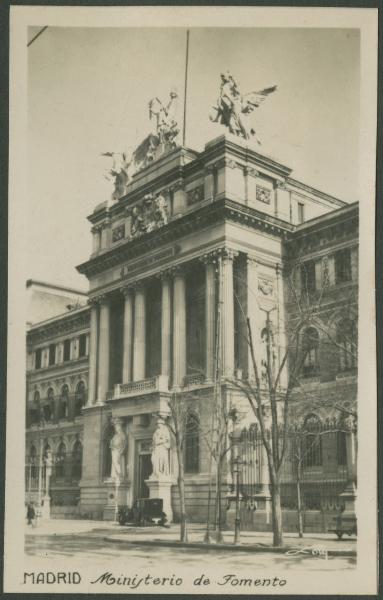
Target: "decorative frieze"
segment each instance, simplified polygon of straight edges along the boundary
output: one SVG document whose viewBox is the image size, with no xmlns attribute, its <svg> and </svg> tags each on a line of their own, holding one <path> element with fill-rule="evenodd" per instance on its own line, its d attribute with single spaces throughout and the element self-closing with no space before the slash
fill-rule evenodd
<svg viewBox="0 0 383 600">
<path fill-rule="evenodd" d="M 203 184 L 187 192 L 187 204 L 188 206 L 193 205 L 200 202 L 204 200 L 204 186 Z"/>
<path fill-rule="evenodd" d="M 112 229 L 112 242 L 114 243 L 123 239 L 124 239 L 125 235 L 125 224 L 122 224 Z"/>
<path fill-rule="evenodd" d="M 269 189 L 259 185 L 256 185 L 256 200 L 265 204 L 270 204 L 271 202 L 271 196 L 272 190 Z"/>
</svg>

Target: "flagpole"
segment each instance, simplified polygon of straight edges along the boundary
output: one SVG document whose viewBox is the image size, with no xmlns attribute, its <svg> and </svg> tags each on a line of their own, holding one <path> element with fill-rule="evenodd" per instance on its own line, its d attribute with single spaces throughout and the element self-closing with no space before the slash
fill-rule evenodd
<svg viewBox="0 0 383 600">
<path fill-rule="evenodd" d="M 183 146 L 185 146 L 186 140 L 186 114 L 187 94 L 187 90 L 188 68 L 189 46 L 189 30 L 187 30 L 186 37 L 186 49 L 185 72 L 185 76 L 184 99 L 184 104 L 183 127 Z"/>
</svg>

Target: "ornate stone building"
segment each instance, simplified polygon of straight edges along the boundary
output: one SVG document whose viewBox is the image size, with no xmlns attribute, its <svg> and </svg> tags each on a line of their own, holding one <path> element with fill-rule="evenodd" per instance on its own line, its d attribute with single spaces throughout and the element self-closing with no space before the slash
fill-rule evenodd
<svg viewBox="0 0 383 600">
<path fill-rule="evenodd" d="M 356 332 L 357 304 L 358 209 L 292 178 L 291 169 L 229 135 L 212 140 L 201 153 L 177 146 L 134 174 L 119 200 L 98 205 L 89 217 L 92 227 L 93 253 L 78 269 L 89 280 L 89 305 L 33 326 L 28 334 L 27 455 L 38 452 L 37 438 L 51 446 L 59 466 L 65 445 L 65 457 L 76 477 L 54 477 L 51 487 L 52 505 L 67 504 L 65 494 L 77 497 L 75 512 L 88 517 L 113 519 L 116 502 L 132 504 L 135 499 L 151 495 L 163 497 L 168 515 L 178 516 L 177 469 L 173 439 L 169 443 L 167 466 L 152 474 L 152 440 L 161 428 L 157 415 L 168 412 L 168 402 L 176 393 L 193 395 L 195 420 L 203 426 L 209 422 L 213 403 L 217 359 L 222 377 L 222 396 L 229 406 L 245 406 L 241 393 L 227 382 L 231 378 L 246 379 L 250 374 L 249 347 L 246 340 L 246 318 L 250 320 L 261 373 L 265 314 L 269 311 L 276 333 L 276 354 L 286 347 L 287 324 L 293 323 L 302 302 L 315 301 L 324 330 L 309 331 L 310 349 L 304 363 L 302 381 L 295 391 L 297 420 L 314 415 L 322 421 L 336 413 L 336 404 L 345 401 L 351 409 L 356 400 L 356 361 L 343 338 L 344 327 Z M 189 432 L 186 443 L 185 478 L 188 515 L 193 520 L 205 521 L 210 474 L 209 447 L 197 427 Z M 308 466 L 314 474 L 327 471 L 332 478 L 346 460 L 333 444 Z M 269 527 L 267 508 L 259 501 L 257 527 Z M 258 493 L 267 486 L 267 469 L 258 468 Z M 335 338 L 331 348 L 324 332 L 330 326 Z M 81 444 L 82 454 L 81 478 L 78 464 Z M 36 416 L 43 408 L 44 421 Z"/>
</svg>

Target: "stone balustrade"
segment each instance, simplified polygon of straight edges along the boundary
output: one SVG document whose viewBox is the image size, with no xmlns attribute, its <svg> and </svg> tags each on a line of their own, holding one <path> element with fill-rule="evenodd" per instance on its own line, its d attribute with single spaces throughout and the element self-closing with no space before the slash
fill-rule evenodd
<svg viewBox="0 0 383 600">
<path fill-rule="evenodd" d="M 125 398 L 128 397 L 157 392 L 169 392 L 169 378 L 165 375 L 157 375 L 157 376 L 137 381 L 134 381 L 115 385 L 113 399 Z"/>
</svg>

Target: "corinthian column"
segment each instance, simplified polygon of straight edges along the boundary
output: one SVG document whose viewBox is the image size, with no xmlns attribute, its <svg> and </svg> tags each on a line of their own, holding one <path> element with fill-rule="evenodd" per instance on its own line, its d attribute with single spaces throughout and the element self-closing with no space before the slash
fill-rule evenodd
<svg viewBox="0 0 383 600">
<path fill-rule="evenodd" d="M 162 277 L 162 307 L 161 330 L 161 374 L 168 376 L 170 375 L 171 367 L 171 295 L 171 284 L 169 276 L 165 273 Z"/>
<path fill-rule="evenodd" d="M 185 278 L 180 269 L 177 269 L 174 276 L 173 290 L 174 296 L 174 316 L 173 339 L 173 386 L 178 387 L 181 385 L 186 374 L 186 293 Z"/>
<path fill-rule="evenodd" d="M 144 286 L 141 284 L 136 287 L 135 296 L 135 308 L 134 331 L 133 358 L 133 381 L 138 381 L 145 378 L 146 348 L 146 312 L 145 291 Z"/>
<path fill-rule="evenodd" d="M 233 375 L 234 371 L 234 300 L 233 277 L 233 265 L 234 253 L 229 250 L 225 250 L 219 258 L 219 269 L 220 281 L 219 285 L 220 321 L 220 326 L 221 366 L 222 375 L 227 377 Z"/>
<path fill-rule="evenodd" d="M 127 383 L 131 381 L 132 377 L 132 349 L 133 327 L 133 301 L 132 290 L 129 288 L 124 288 L 123 292 L 125 297 L 124 308 L 124 318 L 123 341 L 123 375 L 122 379 L 123 383 Z"/>
<path fill-rule="evenodd" d="M 99 342 L 98 355 L 98 380 L 97 403 L 102 404 L 105 400 L 106 394 L 109 388 L 109 374 L 110 352 L 110 305 L 108 297 L 104 296 L 100 302 Z"/>
<path fill-rule="evenodd" d="M 87 405 L 89 406 L 93 405 L 96 401 L 97 377 L 97 359 L 98 323 L 98 305 L 96 301 L 91 301 L 90 316 L 90 327 L 89 350 L 89 381 Z"/>
<path fill-rule="evenodd" d="M 215 328 L 216 306 L 215 272 L 215 264 L 212 257 L 208 256 L 205 261 L 205 308 L 206 330 L 206 379 L 211 381 L 214 379 L 215 353 Z"/>
</svg>

